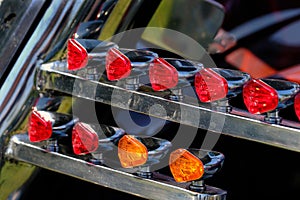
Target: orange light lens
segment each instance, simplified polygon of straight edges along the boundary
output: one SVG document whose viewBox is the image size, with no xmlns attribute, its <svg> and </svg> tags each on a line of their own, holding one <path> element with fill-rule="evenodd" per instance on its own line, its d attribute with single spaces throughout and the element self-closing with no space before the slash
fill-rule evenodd
<svg viewBox="0 0 300 200">
<path fill-rule="evenodd" d="M 201 160 L 188 151 L 184 149 L 177 149 L 170 154 L 169 162 L 169 166 L 172 174 L 176 182 L 186 182 L 195 180 L 199 179 L 203 176 L 204 172 L 204 166 Z"/>
<path fill-rule="evenodd" d="M 128 135 L 124 135 L 120 140 L 118 144 L 118 155 L 121 165 L 125 168 L 129 168 L 139 166 L 145 164 L 148 158 L 148 151 L 145 145 L 143 144 L 138 140 L 132 136 Z"/>
</svg>

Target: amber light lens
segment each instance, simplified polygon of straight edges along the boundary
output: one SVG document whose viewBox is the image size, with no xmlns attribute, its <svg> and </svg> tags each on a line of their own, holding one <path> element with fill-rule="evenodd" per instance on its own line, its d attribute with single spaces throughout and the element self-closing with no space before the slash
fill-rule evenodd
<svg viewBox="0 0 300 200">
<path fill-rule="evenodd" d="M 211 69 L 209 68 L 204 68 L 198 72 L 195 76 L 195 89 L 198 97 L 201 102 L 212 102 L 226 97 L 228 92 L 228 85 L 226 79 Z"/>
<path fill-rule="evenodd" d="M 204 172 L 204 166 L 201 160 L 191 153 L 185 149 L 177 149 L 170 154 L 169 162 L 169 166 L 172 174 L 176 182 L 186 182 L 200 179 L 203 176 Z"/>
<path fill-rule="evenodd" d="M 82 68 L 86 66 L 88 62 L 88 53 L 84 47 L 75 39 L 69 39 L 67 44 L 67 48 L 68 52 L 67 55 L 68 69 L 71 70 L 77 70 Z"/>
<path fill-rule="evenodd" d="M 167 89 L 170 89 L 174 87 L 178 84 L 178 73 L 175 67 L 170 64 L 162 58 L 156 58 L 149 66 L 149 77 L 152 88 L 156 91 L 163 91 Z"/>
<path fill-rule="evenodd" d="M 253 114 L 259 114 L 271 111 L 277 108 L 279 100 L 278 97 L 277 91 L 273 88 L 261 80 L 259 79 L 253 79 L 244 85 L 243 90 L 243 96 L 244 102 L 249 112 Z"/>
<path fill-rule="evenodd" d="M 125 168 L 129 168 L 139 166 L 145 164 L 148 158 L 148 151 L 145 145 L 138 140 L 133 136 L 128 135 L 124 135 L 120 140 L 118 144 L 118 155 L 121 165 Z"/>
<path fill-rule="evenodd" d="M 115 80 L 119 80 L 125 78 L 129 76 L 132 68 L 131 63 L 128 57 L 126 56 L 117 49 L 116 48 L 112 48 L 107 52 L 106 61 L 106 71 L 108 80 L 113 81 Z"/>
<path fill-rule="evenodd" d="M 38 142 L 46 140 L 50 138 L 52 134 L 52 122 L 51 118 L 48 113 L 43 111 L 39 111 L 33 110 L 30 115 L 29 120 L 29 125 L 28 132 L 29 140 L 32 142 Z"/>
<path fill-rule="evenodd" d="M 99 144 L 99 140 L 98 135 L 88 124 L 81 122 L 77 122 L 73 128 L 72 133 L 72 140 L 73 152 L 78 155 L 83 155 L 94 152 L 98 149 Z"/>
</svg>

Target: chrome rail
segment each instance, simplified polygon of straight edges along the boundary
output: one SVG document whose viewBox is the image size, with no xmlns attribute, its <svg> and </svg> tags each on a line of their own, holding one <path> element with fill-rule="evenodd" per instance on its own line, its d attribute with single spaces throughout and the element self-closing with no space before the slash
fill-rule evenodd
<svg viewBox="0 0 300 200">
<path fill-rule="evenodd" d="M 107 187 L 138 196 L 149 199 L 166 200 L 164 199 L 185 200 L 225 200 L 227 192 L 218 188 L 206 185 L 205 191 L 201 193 L 196 192 L 186 189 L 188 187 L 187 183 L 178 183 L 168 176 L 154 172 L 153 178 L 149 179 L 139 177 L 132 174 L 107 167 L 99 165 L 95 165 L 79 159 L 61 154 L 60 153 L 50 152 L 35 145 L 29 142 L 27 134 L 20 134 L 12 137 L 6 153 L 6 157 L 13 159 L 22 161 L 60 173 L 74 177 L 99 185 Z"/>
<path fill-rule="evenodd" d="M 1 57 L 0 68 L 6 70 L 5 75 L 1 76 L 4 71 L 1 70 L 0 99 L 0 193 L 0 199 L 17 199 L 24 193 L 23 189 L 31 183 L 35 175 L 36 167 L 29 167 L 31 172 L 26 172 L 26 168 L 30 165 L 24 165 L 19 162 L 15 162 L 16 168 L 6 168 L 11 163 L 6 161 L 5 154 L 11 136 L 23 130 L 24 121 L 28 115 L 34 102 L 38 95 L 34 89 L 34 73 L 36 69 L 36 62 L 41 58 L 45 59 L 42 54 L 51 55 L 57 53 L 65 40 L 71 36 L 72 32 L 79 22 L 85 19 L 86 15 L 90 10 L 95 1 L 75 0 L 50 1 L 42 0 L 25 0 L 20 1 L 0 0 L 1 24 L 1 37 L 2 41 L 1 46 L 4 51 Z M 22 176 L 16 176 L 16 170 Z"/>
<path fill-rule="evenodd" d="M 88 80 L 71 73 L 57 69 L 58 62 L 49 62 L 51 63 L 42 64 L 38 70 L 37 75 L 37 89 L 41 92 L 46 93 L 50 91 L 54 91 L 82 98 L 91 100 L 120 108 L 134 111 L 163 119 L 213 132 L 249 140 L 254 141 L 295 151 L 300 153 L 300 123 L 283 119 L 280 124 L 270 124 L 263 121 L 263 115 L 254 115 L 242 110 L 235 108 L 229 113 L 215 111 L 206 105 L 199 103 L 193 98 L 181 102 L 169 100 L 165 98 L 137 91 L 128 90 L 121 87 L 103 82 Z M 155 112 L 151 112 L 151 107 L 157 104 L 165 109 L 156 109 Z M 112 101 L 112 94 L 114 95 Z"/>
</svg>

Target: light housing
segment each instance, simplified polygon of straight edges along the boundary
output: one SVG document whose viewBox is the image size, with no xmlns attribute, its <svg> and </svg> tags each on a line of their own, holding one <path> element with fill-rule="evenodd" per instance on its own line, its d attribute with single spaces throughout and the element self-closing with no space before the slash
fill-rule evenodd
<svg viewBox="0 0 300 200">
<path fill-rule="evenodd" d="M 52 135 L 52 125 L 54 122 L 49 112 L 43 111 L 32 110 L 32 111 L 29 118 L 29 123 L 28 132 L 29 140 L 32 142 L 38 142 L 43 141 L 49 139 Z"/>
<path fill-rule="evenodd" d="M 208 103 L 206 102 L 211 102 L 222 99 L 226 97 L 228 92 L 228 85 L 226 79 L 212 69 L 210 68 L 204 68 L 200 70 L 200 71 L 196 73 L 195 78 L 194 84 L 197 95 L 200 101 L 203 102 Z"/>
<path fill-rule="evenodd" d="M 158 55 L 152 51 L 140 49 L 140 50 L 136 49 L 116 48 L 110 48 L 107 53 L 106 58 L 106 69 L 107 79 L 111 81 L 115 81 L 120 80 L 126 78 L 130 75 L 130 78 L 136 78 L 148 70 L 149 65 L 154 59 L 158 57 Z"/>
<path fill-rule="evenodd" d="M 131 63 L 128 57 L 117 49 L 118 48 L 110 48 L 112 49 L 108 50 L 106 57 L 106 72 L 108 80 L 112 81 L 119 80 L 125 78 L 129 76 L 132 68 Z"/>
<path fill-rule="evenodd" d="M 170 89 L 176 86 L 178 82 L 178 73 L 175 67 L 162 58 L 156 58 L 150 63 L 149 68 L 149 79 L 153 90 L 158 91 L 163 91 L 169 89 Z"/>
<path fill-rule="evenodd" d="M 118 147 L 118 156 L 122 167 L 126 168 L 130 168 L 138 166 L 140 166 L 146 163 L 148 159 L 148 151 L 145 145 L 133 136 L 129 135 L 125 135 L 119 140 Z"/>
<path fill-rule="evenodd" d="M 260 79 L 253 79 L 251 80 L 243 86 L 243 96 L 244 102 L 249 112 L 253 114 L 259 114 L 271 111 L 277 108 L 279 101 L 279 99 L 277 91 L 272 87 Z"/>
<path fill-rule="evenodd" d="M 169 159 L 169 164 L 170 170 L 176 182 L 187 182 L 200 179 L 203 176 L 204 172 L 204 166 L 201 160 L 187 150 L 181 148 L 171 152 Z"/>
<path fill-rule="evenodd" d="M 300 93 L 299 93 L 295 96 L 294 101 L 294 107 L 295 113 L 299 121 L 300 121 Z"/>
<path fill-rule="evenodd" d="M 85 155 L 94 152 L 98 149 L 99 144 L 99 140 L 98 135 L 95 131 L 90 125 L 83 122 L 79 122 L 74 125 L 72 132 L 72 142 L 73 152 L 77 155 Z"/>
<path fill-rule="evenodd" d="M 88 62 L 88 53 L 85 47 L 78 42 L 78 40 L 74 39 L 69 39 L 67 43 L 67 48 L 68 52 L 67 56 L 68 68 L 70 70 L 77 70 L 82 68 L 86 66 Z"/>
</svg>

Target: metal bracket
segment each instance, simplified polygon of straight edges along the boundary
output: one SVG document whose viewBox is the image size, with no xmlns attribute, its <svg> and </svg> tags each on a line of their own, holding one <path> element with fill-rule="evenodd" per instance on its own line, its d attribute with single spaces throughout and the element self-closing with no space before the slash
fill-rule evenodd
<svg viewBox="0 0 300 200">
<path fill-rule="evenodd" d="M 152 179 L 142 178 L 130 173 L 99 165 L 95 165 L 80 159 L 54 152 L 50 152 L 29 142 L 27 134 L 19 134 L 21 135 L 16 135 L 11 138 L 10 143 L 6 152 L 6 156 L 9 158 L 30 163 L 37 166 L 74 177 L 99 185 L 104 186 L 124 192 L 149 199 L 166 200 L 164 199 L 185 200 L 225 200 L 227 192 L 218 188 L 207 185 L 205 190 L 201 193 L 192 191 L 188 189 L 190 183 L 177 183 L 170 177 L 154 171 Z"/>
</svg>

